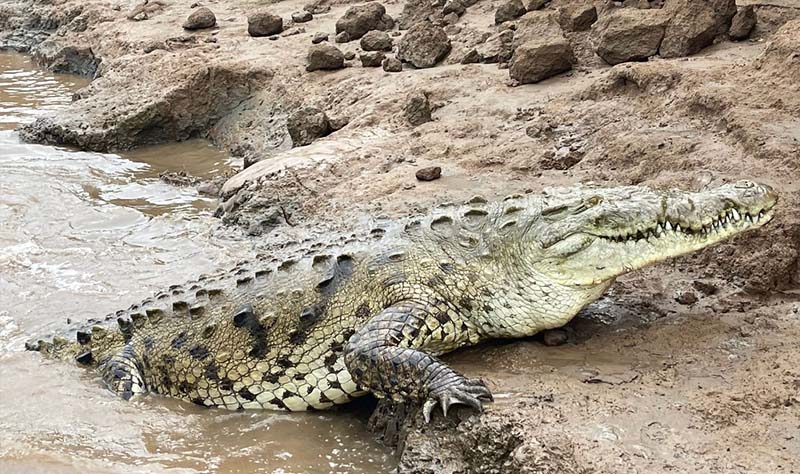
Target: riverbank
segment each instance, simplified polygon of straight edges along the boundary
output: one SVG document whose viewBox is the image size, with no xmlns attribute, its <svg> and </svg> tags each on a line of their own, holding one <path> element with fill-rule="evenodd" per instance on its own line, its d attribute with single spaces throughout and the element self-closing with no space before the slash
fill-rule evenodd
<svg viewBox="0 0 800 474">
<path fill-rule="evenodd" d="M 285 19 L 284 30 L 272 36 L 250 37 L 246 18 L 256 10 L 256 2 L 201 2 L 216 15 L 216 27 L 188 32 L 181 27 L 193 10 L 188 2 L 160 4 L 141 16 L 130 3 L 29 0 L 5 5 L 0 12 L 0 44 L 26 50 L 47 67 L 96 77 L 67 110 L 38 120 L 20 132 L 26 140 L 104 151 L 206 136 L 251 166 L 223 186 L 219 213 L 224 223 L 241 228 L 267 250 L 315 232 L 352 227 L 366 216 L 393 217 L 424 212 L 437 202 L 466 200 L 478 192 L 488 198 L 587 181 L 698 189 L 745 177 L 771 184 L 781 192 L 781 207 L 771 226 L 712 249 L 626 277 L 568 328 L 569 344 L 552 349 L 534 340 L 484 346 L 448 356 L 448 361 L 471 376 L 484 377 L 499 398 L 483 417 L 423 425 L 418 414 L 375 414 L 374 426 L 398 444 L 403 472 L 631 472 L 656 471 L 791 472 L 800 456 L 800 440 L 794 436 L 800 416 L 796 300 L 800 238 L 798 171 L 800 116 L 800 10 L 787 2 L 739 2 L 739 7 L 753 6 L 757 25 L 747 38 L 733 42 L 727 29 L 696 53 L 609 66 L 599 55 L 598 41 L 619 56 L 645 40 L 643 32 L 628 44 L 614 44 L 606 18 L 637 8 L 592 1 L 599 20 L 584 31 L 576 14 L 563 21 L 563 12 L 575 11 L 577 2 L 552 0 L 541 10 L 557 16 L 560 33 L 542 35 L 573 51 L 571 70 L 535 84 L 524 84 L 505 56 L 529 26 L 524 18 L 494 25 L 499 2 L 479 0 L 454 17 L 419 2 L 384 2 L 385 10 L 399 24 L 387 33 L 397 48 L 414 18 L 433 15 L 451 40 L 450 53 L 433 67 L 392 72 L 364 66 L 357 57 L 335 71 L 306 71 L 313 36 L 321 32 L 342 52 L 359 52 L 360 42 L 335 43 L 336 23 L 355 2 L 318 2 L 311 7 L 312 21 L 292 24 L 287 20 L 307 2 L 290 0 L 269 5 L 269 10 Z M 289 128 L 311 108 L 326 113 L 325 125 L 308 145 L 294 147 Z M 417 170 L 440 165 L 443 177 L 430 182 L 416 179 Z M 663 15 L 679 24 L 668 0 Z M 699 14 L 682 34 L 689 38 Z M 312 129 L 309 119 L 291 127 Z M 539 26 L 551 24 L 534 10 Z M 638 2 L 638 6 L 657 7 L 661 2 Z M 659 37 L 663 57 L 670 51 Z"/>
</svg>

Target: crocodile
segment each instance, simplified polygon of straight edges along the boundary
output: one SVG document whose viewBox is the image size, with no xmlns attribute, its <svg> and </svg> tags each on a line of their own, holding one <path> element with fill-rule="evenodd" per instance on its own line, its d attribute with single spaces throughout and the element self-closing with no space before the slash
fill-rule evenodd
<svg viewBox="0 0 800 474">
<path fill-rule="evenodd" d="M 302 411 L 329 408 L 365 394 L 420 406 L 427 421 L 438 406 L 446 418 L 449 407 L 460 403 L 481 410 L 493 397 L 483 380 L 467 378 L 438 359 L 441 354 L 495 338 L 520 338 L 565 325 L 586 305 L 599 298 L 618 276 L 666 259 L 702 249 L 743 232 L 759 228 L 772 219 L 778 197 L 770 186 L 741 180 L 701 191 L 661 190 L 638 186 L 553 188 L 491 202 L 477 196 L 463 204 L 438 206 L 429 215 L 396 220 L 373 230 L 363 239 L 344 237 L 309 244 L 285 260 L 244 262 L 231 270 L 172 287 L 126 309 L 90 322 L 72 334 L 36 341 L 28 347 L 58 359 L 72 359 L 96 370 L 108 388 L 126 400 L 147 393 L 166 395 L 208 407 Z"/>
</svg>

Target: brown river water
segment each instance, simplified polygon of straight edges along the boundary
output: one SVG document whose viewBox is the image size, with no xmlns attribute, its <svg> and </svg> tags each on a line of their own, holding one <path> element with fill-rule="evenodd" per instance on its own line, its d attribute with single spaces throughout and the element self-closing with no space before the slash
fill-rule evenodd
<svg viewBox="0 0 800 474">
<path fill-rule="evenodd" d="M 386 472 L 394 466 L 393 456 L 365 429 L 365 414 L 351 410 L 325 413 L 235 412 L 204 409 L 154 395 L 126 403 L 103 388 L 94 374 L 69 364 L 44 360 L 38 354 L 24 351 L 24 344 L 30 337 L 55 331 L 66 321 L 96 317 L 127 306 L 157 290 L 233 263 L 253 253 L 251 244 L 210 216 L 216 203 L 198 195 L 194 189 L 163 184 L 157 176 L 163 170 L 185 170 L 196 176 L 212 176 L 236 165 L 224 154 L 200 140 L 143 149 L 119 155 L 78 152 L 61 148 L 20 143 L 14 128 L 67 105 L 73 92 L 87 83 L 76 77 L 55 75 L 38 69 L 24 56 L 0 51 L 0 471 L 4 473 L 271 473 Z"/>
</svg>

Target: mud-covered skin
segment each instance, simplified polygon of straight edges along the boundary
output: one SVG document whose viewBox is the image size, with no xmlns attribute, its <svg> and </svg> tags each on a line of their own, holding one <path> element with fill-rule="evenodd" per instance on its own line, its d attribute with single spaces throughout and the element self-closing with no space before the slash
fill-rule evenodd
<svg viewBox="0 0 800 474">
<path fill-rule="evenodd" d="M 424 403 L 426 419 L 438 404 L 446 411 L 454 403 L 480 408 L 492 395 L 482 382 L 465 378 L 437 359 L 437 355 L 487 339 L 521 337 L 566 324 L 580 309 L 600 296 L 620 274 L 675 256 L 697 250 L 770 221 L 777 197 L 769 187 L 745 181 L 701 192 L 655 191 L 640 187 L 555 189 L 538 196 L 517 196 L 492 204 L 478 197 L 461 206 L 442 206 L 425 218 L 403 220 L 374 231 L 364 240 L 352 239 L 339 245 L 312 244 L 295 257 L 281 262 L 244 263 L 224 274 L 173 287 L 106 319 L 119 318 L 118 330 L 97 325 L 89 332 L 78 332 L 74 342 L 60 338 L 34 345 L 41 351 L 62 358 L 75 357 L 82 364 L 95 366 L 110 388 L 126 399 L 144 391 L 168 395 L 202 405 L 234 409 L 253 408 L 301 410 L 330 408 L 367 392 L 401 401 Z"/>
</svg>

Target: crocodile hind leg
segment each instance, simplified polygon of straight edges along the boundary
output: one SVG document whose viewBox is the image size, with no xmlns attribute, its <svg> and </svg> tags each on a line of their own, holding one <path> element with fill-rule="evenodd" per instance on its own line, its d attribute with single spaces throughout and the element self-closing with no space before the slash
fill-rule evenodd
<svg viewBox="0 0 800 474">
<path fill-rule="evenodd" d="M 143 375 L 140 367 L 137 361 L 133 347 L 127 343 L 123 348 L 116 353 L 109 356 L 100 362 L 97 369 L 108 388 L 125 400 L 130 400 L 134 395 L 145 393 L 146 389 Z"/>
<path fill-rule="evenodd" d="M 454 341 L 463 340 L 466 336 L 445 310 L 425 307 L 409 302 L 388 307 L 371 319 L 349 339 L 344 352 L 345 365 L 356 383 L 367 388 L 379 397 L 389 397 L 400 402 L 413 401 L 423 404 L 423 414 L 428 423 L 435 406 L 441 405 L 445 417 L 451 405 L 465 404 L 482 412 L 482 401 L 492 401 L 492 394 L 482 381 L 467 378 L 449 367 L 425 350 L 426 342 L 448 339 Z M 455 347 L 465 344 L 453 343 Z M 463 334 L 454 334 L 459 330 Z"/>
</svg>

